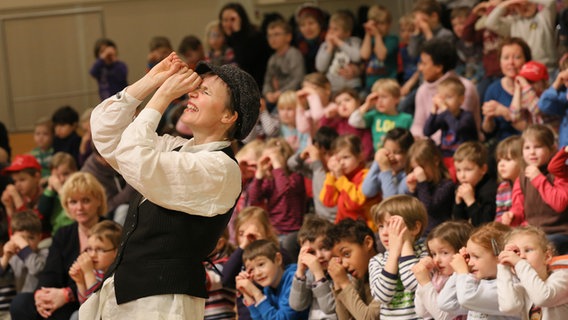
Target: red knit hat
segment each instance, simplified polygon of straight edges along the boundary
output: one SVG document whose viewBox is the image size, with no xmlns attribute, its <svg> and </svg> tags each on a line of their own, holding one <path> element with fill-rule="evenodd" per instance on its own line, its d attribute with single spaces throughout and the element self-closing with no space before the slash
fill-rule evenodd
<svg viewBox="0 0 568 320">
<path fill-rule="evenodd" d="M 536 61 L 527 61 L 521 68 L 519 75 L 523 77 L 532 82 L 543 80 L 548 80 L 549 78 L 547 69 L 545 65 Z"/>
<path fill-rule="evenodd" d="M 16 155 L 14 159 L 9 166 L 3 169 L 2 172 L 4 174 L 18 172 L 25 169 L 31 168 L 36 170 L 41 171 L 41 166 L 35 157 L 31 155 L 27 154 L 20 155 Z"/>
</svg>

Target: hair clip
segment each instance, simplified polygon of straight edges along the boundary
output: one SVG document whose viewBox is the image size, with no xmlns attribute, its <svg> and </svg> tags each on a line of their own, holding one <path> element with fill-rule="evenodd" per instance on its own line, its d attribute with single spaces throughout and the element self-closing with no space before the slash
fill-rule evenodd
<svg viewBox="0 0 568 320">
<path fill-rule="evenodd" d="M 493 238 L 491 238 L 491 244 L 493 252 L 493 253 L 495 256 L 499 256 L 500 252 L 500 250 L 496 240 Z"/>
</svg>

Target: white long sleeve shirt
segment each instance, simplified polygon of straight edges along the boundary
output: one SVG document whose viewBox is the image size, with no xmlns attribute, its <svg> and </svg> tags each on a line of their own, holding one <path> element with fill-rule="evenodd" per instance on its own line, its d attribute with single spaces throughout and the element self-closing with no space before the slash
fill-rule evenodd
<svg viewBox="0 0 568 320">
<path fill-rule="evenodd" d="M 110 165 L 120 173 L 128 183 L 150 201 L 160 206 L 194 215 L 211 216 L 226 213 L 234 204 L 241 190 L 241 176 L 238 164 L 220 150 L 230 145 L 229 140 L 196 145 L 194 139 L 188 140 L 180 137 L 158 136 L 155 131 L 162 114 L 152 109 L 143 109 L 137 117 L 133 120 L 137 106 L 142 102 L 123 91 L 100 103 L 93 111 L 91 117 L 91 130 L 93 141 L 97 149 Z M 171 150 L 181 146 L 178 153 Z"/>
</svg>

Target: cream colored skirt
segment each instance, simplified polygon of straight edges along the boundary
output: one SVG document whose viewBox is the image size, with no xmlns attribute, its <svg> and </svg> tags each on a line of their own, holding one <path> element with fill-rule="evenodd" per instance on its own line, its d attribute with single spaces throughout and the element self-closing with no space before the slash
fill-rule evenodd
<svg viewBox="0 0 568 320">
<path fill-rule="evenodd" d="M 90 297 L 81 307 L 79 311 L 79 320 L 108 320 L 115 319 L 119 320 L 128 319 L 176 320 L 182 320 L 191 319 L 202 320 L 204 317 L 204 311 L 205 299 L 179 294 L 170 294 L 146 297 L 135 300 L 124 304 L 118 305 L 116 301 L 114 286 L 114 277 L 109 277 L 103 284 L 101 289 Z"/>
</svg>

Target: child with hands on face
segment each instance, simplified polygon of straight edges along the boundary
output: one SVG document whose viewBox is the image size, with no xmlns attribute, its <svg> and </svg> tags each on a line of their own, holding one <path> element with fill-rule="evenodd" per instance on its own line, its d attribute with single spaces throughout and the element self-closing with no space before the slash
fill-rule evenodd
<svg viewBox="0 0 568 320">
<path fill-rule="evenodd" d="M 324 116 L 331 117 L 336 113 L 337 106 L 331 98 L 331 84 L 329 80 L 324 74 L 317 72 L 313 72 L 305 76 L 302 84 L 302 88 L 296 92 L 297 96 L 296 123 L 296 128 L 301 132 L 313 136 L 321 125 L 321 121 Z"/>
<path fill-rule="evenodd" d="M 453 206 L 455 193 L 455 186 L 451 179 L 447 169 L 442 160 L 442 155 L 432 139 L 424 139 L 416 140 L 409 150 L 406 171 L 406 182 L 407 192 L 418 198 L 426 207 L 428 214 L 428 225 L 425 230 L 425 235 L 434 227 L 443 222 L 451 219 L 451 214 Z"/>
<path fill-rule="evenodd" d="M 364 104 L 354 111 L 349 118 L 349 124 L 357 128 L 370 128 L 373 138 L 373 143 L 375 150 L 381 148 L 384 142 L 384 135 L 390 130 L 396 127 L 410 129 L 413 119 L 411 115 L 398 112 L 397 108 L 401 95 L 400 86 L 394 79 L 380 79 L 375 82 L 372 87 L 371 92 L 367 97 Z"/>
<path fill-rule="evenodd" d="M 568 313 L 568 270 L 561 269 L 551 272 L 549 265 L 554 251 L 552 243 L 548 240 L 545 233 L 539 228 L 532 226 L 515 228 L 506 236 L 504 249 L 500 254 L 497 275 L 497 285 L 500 311 L 510 312 L 519 316 L 523 319 L 564 319 Z"/>
<path fill-rule="evenodd" d="M 461 219 L 469 221 L 474 227 L 489 222 L 494 221 L 496 208 L 496 181 L 491 175 L 487 173 L 488 167 L 488 152 L 486 147 L 480 142 L 474 141 L 470 141 L 461 144 L 456 151 L 453 157 L 457 173 L 457 178 L 460 184 L 457 186 L 455 196 L 455 205 L 452 212 L 454 219 Z"/>
<path fill-rule="evenodd" d="M 289 303 L 291 308 L 297 311 L 309 310 L 309 319 L 336 319 L 335 310 L 335 300 L 332 291 L 332 284 L 327 271 L 328 263 L 331 257 L 331 250 L 327 236 L 328 230 L 333 226 L 331 222 L 321 217 L 314 216 L 306 219 L 298 234 L 298 240 L 302 247 L 298 256 L 298 263 L 291 290 Z"/>
<path fill-rule="evenodd" d="M 459 253 L 454 254 L 450 264 L 455 273 L 449 278 L 438 296 L 438 304 L 442 311 L 455 314 L 462 309 L 467 310 L 467 319 L 520 319 L 506 312 L 501 312 L 499 308 L 496 277 L 499 252 L 503 246 L 503 237 L 511 228 L 500 223 L 493 222 L 484 225 L 474 230 L 469 239 L 466 246 L 460 249 Z"/>
<path fill-rule="evenodd" d="M 531 125 L 522 133 L 522 151 L 524 163 L 524 171 L 522 171 L 513 188 L 513 204 L 511 210 L 515 219 L 542 228 L 554 244 L 559 254 L 568 254 L 568 192 L 568 179 L 554 176 L 548 169 L 548 164 L 557 149 L 554 134 L 551 129 L 543 125 Z"/>
<path fill-rule="evenodd" d="M 250 311 L 252 319 L 256 320 L 289 319 L 305 319 L 308 313 L 307 309 L 301 312 L 296 311 L 291 308 L 289 304 L 289 299 L 292 283 L 296 269 L 296 264 L 291 264 L 284 266 L 282 256 L 277 245 L 269 240 L 256 240 L 246 247 L 243 253 L 243 260 L 246 267 L 246 271 L 242 271 L 235 279 L 237 289 L 243 297 L 245 304 Z M 262 286 L 262 290 L 257 287 L 256 285 Z"/>
<path fill-rule="evenodd" d="M 301 228 L 306 200 L 304 181 L 303 177 L 297 172 L 291 172 L 287 167 L 287 161 L 293 154 L 292 149 L 284 138 L 272 138 L 266 142 L 265 148 L 258 162 L 254 180 L 252 181 L 248 191 L 252 206 L 265 204 L 270 216 L 270 221 L 277 231 L 281 240 L 284 244 L 293 243 L 292 247 L 286 246 L 290 253 L 297 252 L 297 240 L 296 242 L 297 231 Z"/>
<path fill-rule="evenodd" d="M 568 54 L 566 54 L 560 59 L 559 66 L 559 72 L 552 84 L 543 92 L 538 101 L 538 108 L 542 113 L 561 117 L 561 123 L 558 132 L 559 146 L 564 146 L 568 145 L 568 84 Z"/>
<path fill-rule="evenodd" d="M 415 295 L 415 309 L 418 316 L 423 318 L 446 319 L 465 319 L 465 316 L 458 315 L 465 315 L 468 311 L 446 312 L 441 310 L 437 302 L 438 295 L 451 275 L 454 271 L 450 264 L 454 254 L 458 253 L 461 248 L 465 246 L 473 228 L 472 225 L 464 221 L 448 221 L 439 225 L 431 231 L 427 238 L 428 251 L 430 255 L 421 259 L 412 269 L 413 273 L 419 283 Z"/>
<path fill-rule="evenodd" d="M 320 199 L 324 205 L 330 207 L 337 206 L 337 212 L 335 223 L 347 218 L 364 220 L 371 226 L 373 225 L 368 213 L 368 209 L 374 202 L 379 200 L 379 197 L 372 198 L 368 198 L 362 193 L 361 188 L 364 179 L 368 171 L 365 167 L 365 163 L 362 154 L 362 150 L 361 141 L 359 137 L 352 135 L 345 135 L 337 138 L 333 144 L 333 154 L 328 161 L 327 165 L 329 170 L 319 196 Z"/>
<path fill-rule="evenodd" d="M 380 193 L 384 199 L 394 195 L 405 193 L 405 184 L 406 174 L 405 169 L 407 154 L 409 149 L 414 142 L 414 138 L 409 130 L 401 128 L 394 128 L 386 133 L 383 147 L 376 151 L 374 158 L 368 173 L 363 182 L 362 187 L 363 194 L 368 197 L 373 197 Z"/>
<path fill-rule="evenodd" d="M 522 159 L 521 136 L 511 136 L 498 143 L 495 154 L 497 162 L 497 169 L 500 182 L 497 187 L 496 198 L 496 210 L 495 221 L 514 227 L 519 225 L 522 221 L 513 221 L 514 215 L 510 210 L 512 205 L 512 194 L 513 186 L 521 171 Z"/>
<path fill-rule="evenodd" d="M 414 308 L 414 297 L 418 283 L 412 272 L 413 266 L 417 264 L 421 258 L 426 257 L 428 253 L 425 244 L 419 240 L 427 224 L 428 217 L 425 206 L 416 198 L 406 195 L 397 195 L 386 199 L 372 208 L 373 219 L 378 227 L 379 237 L 386 251 L 375 256 L 369 261 L 370 286 L 373 297 L 381 303 L 381 319 L 394 319 L 396 315 L 403 313 L 411 318 L 417 318 Z"/>
<path fill-rule="evenodd" d="M 380 311 L 379 301 L 373 299 L 369 283 L 369 261 L 377 252 L 374 232 L 362 221 L 353 220 L 348 218 L 340 221 L 329 230 L 328 237 L 332 248 L 332 257 L 328 265 L 328 272 L 333 282 L 337 319 L 363 319 L 367 320 L 378 319 Z"/>
<path fill-rule="evenodd" d="M 37 288 L 38 282 L 37 276 L 44 268 L 48 253 L 48 248 L 39 248 L 42 232 L 42 224 L 37 214 L 30 210 L 19 212 L 19 213 L 12 218 L 11 223 L 12 234 L 9 241 L 4 244 L 2 256 L 0 262 L 0 273 L 4 273 L 11 269 L 14 275 L 17 292 L 32 292 Z"/>
</svg>

